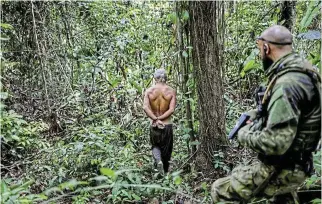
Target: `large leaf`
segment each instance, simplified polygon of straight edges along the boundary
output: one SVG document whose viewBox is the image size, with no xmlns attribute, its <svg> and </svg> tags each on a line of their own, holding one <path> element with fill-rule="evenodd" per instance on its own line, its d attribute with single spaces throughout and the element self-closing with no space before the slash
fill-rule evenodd
<svg viewBox="0 0 322 204">
<path fill-rule="evenodd" d="M 249 55 L 246 59 L 244 63 L 244 66 L 240 74 L 241 77 L 244 77 L 246 73 L 259 68 L 259 64 L 258 63 L 257 64 L 255 59 L 258 54 L 259 54 L 259 50 L 257 49 L 253 49 Z"/>
<path fill-rule="evenodd" d="M 249 71 L 255 67 L 254 64 L 255 66 L 255 60 L 250 60 L 250 62 L 249 60 L 245 66 L 244 66 L 243 70 L 244 72 L 248 72 Z"/>
<path fill-rule="evenodd" d="M 321 5 L 321 1 L 311 1 L 305 14 L 305 15 L 300 24 L 302 30 L 306 28 L 310 25 L 312 21 L 320 12 Z"/>
<path fill-rule="evenodd" d="M 240 74 L 241 77 L 244 77 L 246 73 L 256 69 L 258 69 L 258 64 L 254 61 L 256 60 L 252 60 L 248 61 L 242 70 Z"/>
</svg>

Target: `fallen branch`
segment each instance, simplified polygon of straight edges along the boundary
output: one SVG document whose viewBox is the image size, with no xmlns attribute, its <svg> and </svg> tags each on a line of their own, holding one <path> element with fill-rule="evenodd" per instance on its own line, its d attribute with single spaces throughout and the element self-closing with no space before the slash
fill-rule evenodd
<svg viewBox="0 0 322 204">
<path fill-rule="evenodd" d="M 193 157 L 198 151 L 197 149 L 188 159 L 188 160 L 183 163 L 180 167 L 179 169 L 182 169 L 187 163 L 188 162 L 189 162 L 192 157 L 193 159 Z M 176 170 L 178 170 L 177 168 Z"/>
</svg>

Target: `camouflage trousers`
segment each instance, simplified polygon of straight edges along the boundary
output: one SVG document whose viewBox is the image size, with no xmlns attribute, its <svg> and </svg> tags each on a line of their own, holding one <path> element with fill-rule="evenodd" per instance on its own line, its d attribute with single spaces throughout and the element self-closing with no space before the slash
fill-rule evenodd
<svg viewBox="0 0 322 204">
<path fill-rule="evenodd" d="M 296 191 L 297 188 L 304 182 L 307 177 L 304 171 L 300 167 L 296 167 L 292 170 L 284 169 L 281 170 L 277 173 L 273 173 L 276 169 L 272 166 L 266 165 L 259 161 L 255 163 L 247 166 L 239 166 L 235 168 L 230 176 L 218 179 L 212 184 L 211 191 L 211 195 L 214 203 L 222 202 L 220 203 L 246 203 L 255 197 L 260 198 L 270 198 L 277 197 L 281 195 Z M 258 189 L 261 189 L 258 194 L 254 196 L 252 193 Z"/>
</svg>

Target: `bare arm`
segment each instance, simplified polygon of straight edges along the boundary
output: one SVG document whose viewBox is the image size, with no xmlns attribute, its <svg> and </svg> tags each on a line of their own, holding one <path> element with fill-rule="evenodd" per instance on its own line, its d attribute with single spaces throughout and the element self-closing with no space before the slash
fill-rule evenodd
<svg viewBox="0 0 322 204">
<path fill-rule="evenodd" d="M 167 118 L 172 115 L 175 109 L 176 103 L 176 92 L 174 89 L 172 98 L 170 102 L 169 108 L 165 113 L 158 117 L 159 120 L 162 120 Z"/>
<path fill-rule="evenodd" d="M 149 91 L 148 89 L 145 93 L 144 100 L 143 108 L 148 117 L 152 119 L 153 120 L 157 120 L 157 118 L 154 113 L 153 113 L 151 109 L 149 97 L 148 96 Z"/>
</svg>

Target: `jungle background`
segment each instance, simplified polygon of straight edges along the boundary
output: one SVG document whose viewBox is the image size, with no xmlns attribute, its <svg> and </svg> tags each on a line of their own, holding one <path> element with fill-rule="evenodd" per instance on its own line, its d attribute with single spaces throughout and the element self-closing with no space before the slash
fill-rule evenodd
<svg viewBox="0 0 322 204">
<path fill-rule="evenodd" d="M 203 203 L 211 203 L 210 186 L 216 179 L 229 174 L 233 167 L 256 158 L 254 152 L 240 147 L 236 141 L 230 143 L 226 138 L 241 113 L 256 106 L 253 97 L 254 90 L 265 79 L 254 41 L 266 27 L 276 24 L 284 25 L 290 29 L 294 37 L 294 48 L 320 70 L 321 40 L 321 1 L 267 1 L 169 2 L 135 1 L 1 1 L 1 94 L 1 203 Z M 177 104 L 173 119 L 175 125 L 174 149 L 171 162 L 171 172 L 163 177 L 152 171 L 152 161 L 148 130 L 150 122 L 142 110 L 144 91 L 153 84 L 153 72 L 160 67 L 166 69 L 169 76 L 168 84 L 177 90 Z M 308 198 L 307 202 L 320 203 L 321 150 L 314 155 L 315 174 L 304 183 L 299 190 Z M 314 192 L 318 192 L 318 197 L 314 196 Z"/>
</svg>

